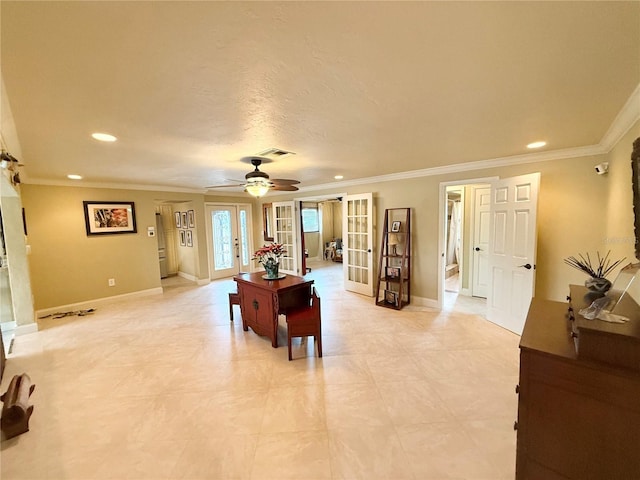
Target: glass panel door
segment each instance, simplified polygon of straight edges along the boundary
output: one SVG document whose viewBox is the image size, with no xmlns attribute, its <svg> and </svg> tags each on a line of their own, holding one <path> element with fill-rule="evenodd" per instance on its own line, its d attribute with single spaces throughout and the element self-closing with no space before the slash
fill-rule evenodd
<svg viewBox="0 0 640 480">
<path fill-rule="evenodd" d="M 372 193 L 345 196 L 343 219 L 343 256 L 345 289 L 351 291 L 373 297 L 373 293 L 372 244 Z"/>
<path fill-rule="evenodd" d="M 279 270 L 283 272 L 298 275 L 298 256 L 297 252 L 296 221 L 294 201 L 288 202 L 273 202 L 273 208 L 274 242 L 282 244 L 286 250 L 286 254 L 281 257 Z"/>
<path fill-rule="evenodd" d="M 232 276 L 242 271 L 249 271 L 251 257 L 249 231 L 248 226 L 250 222 L 250 211 L 248 206 L 238 205 L 208 205 L 206 209 L 209 262 L 210 280 Z"/>
</svg>

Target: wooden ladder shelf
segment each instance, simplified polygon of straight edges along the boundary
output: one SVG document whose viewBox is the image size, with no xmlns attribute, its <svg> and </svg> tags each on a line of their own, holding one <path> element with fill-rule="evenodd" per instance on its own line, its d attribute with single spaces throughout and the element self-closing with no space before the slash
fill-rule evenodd
<svg viewBox="0 0 640 480">
<path fill-rule="evenodd" d="M 385 210 L 384 226 L 379 258 L 376 293 L 376 305 L 399 310 L 410 303 L 411 299 L 410 291 L 411 281 L 411 208 L 393 208 Z"/>
</svg>

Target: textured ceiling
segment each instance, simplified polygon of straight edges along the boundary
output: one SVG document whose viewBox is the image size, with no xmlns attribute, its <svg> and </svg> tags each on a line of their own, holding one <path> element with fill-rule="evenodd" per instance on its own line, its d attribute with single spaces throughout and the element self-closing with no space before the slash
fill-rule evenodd
<svg viewBox="0 0 640 480">
<path fill-rule="evenodd" d="M 197 189 L 243 177 L 251 168 L 239 159 L 275 146 L 298 153 L 263 166 L 273 178 L 298 178 L 303 186 L 331 183 L 335 174 L 342 174 L 346 180 L 528 153 L 524 145 L 539 138 L 548 141 L 546 151 L 598 144 L 640 80 L 640 2 L 124 2 L 15 2 L 1 1 L 2 74 L 21 147 L 24 182 L 62 182 L 69 173 L 82 174 L 88 183 L 128 184 Z M 112 133 L 120 139 L 114 144 L 100 144 L 89 137 L 95 131 Z"/>
</svg>

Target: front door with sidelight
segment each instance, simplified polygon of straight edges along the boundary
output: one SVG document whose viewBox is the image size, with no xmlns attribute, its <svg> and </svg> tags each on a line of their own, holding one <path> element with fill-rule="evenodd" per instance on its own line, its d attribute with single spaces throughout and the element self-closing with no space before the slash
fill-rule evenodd
<svg viewBox="0 0 640 480">
<path fill-rule="evenodd" d="M 251 243 L 248 225 L 251 225 L 250 214 L 250 205 L 233 205 L 211 204 L 206 206 L 206 214 L 210 280 L 229 277 L 243 271 L 248 272 L 250 268 L 251 251 L 249 247 Z"/>
</svg>

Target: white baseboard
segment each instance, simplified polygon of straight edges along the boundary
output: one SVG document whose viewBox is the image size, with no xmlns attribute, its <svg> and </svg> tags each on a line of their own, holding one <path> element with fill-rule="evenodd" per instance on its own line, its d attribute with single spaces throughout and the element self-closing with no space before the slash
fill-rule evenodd
<svg viewBox="0 0 640 480">
<path fill-rule="evenodd" d="M 176 274 L 180 277 L 193 282 L 200 286 L 206 285 L 210 283 L 210 279 L 204 278 L 205 279 L 200 279 L 193 275 L 185 273 L 186 272 L 179 272 Z"/>
<path fill-rule="evenodd" d="M 25 325 L 18 325 L 14 330 L 14 334 L 15 336 L 19 336 L 38 332 L 38 326 L 36 322 Z"/>
<path fill-rule="evenodd" d="M 38 332 L 38 325 L 34 322 L 29 324 L 23 325 L 17 325 L 15 321 L 11 321 L 9 322 L 4 322 L 0 324 L 0 331 L 5 332 L 10 331 L 14 336 L 18 336 Z"/>
<path fill-rule="evenodd" d="M 76 303 L 37 310 L 35 313 L 36 320 L 41 317 L 59 312 L 73 311 L 91 308 L 101 304 L 106 304 L 126 299 L 160 294 L 164 293 L 162 287 L 158 287 L 150 289 L 118 295 L 90 300 Z"/>
<path fill-rule="evenodd" d="M 182 278 L 186 279 L 190 281 L 195 282 L 198 280 L 196 276 L 183 272 L 179 271 L 177 275 Z"/>
<path fill-rule="evenodd" d="M 419 297 L 411 295 L 411 304 L 418 306 L 423 306 L 437 309 L 438 308 L 438 304 L 437 300 L 423 297 Z"/>
</svg>

